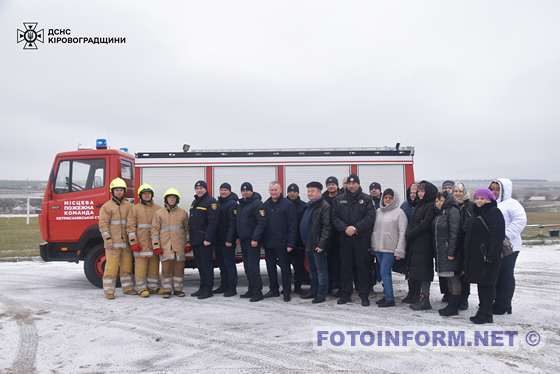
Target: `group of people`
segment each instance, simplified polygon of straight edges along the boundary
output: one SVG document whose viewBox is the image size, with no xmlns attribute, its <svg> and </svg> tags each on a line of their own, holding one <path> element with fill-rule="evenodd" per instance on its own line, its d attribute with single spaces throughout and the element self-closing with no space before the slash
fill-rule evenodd
<svg viewBox="0 0 560 374">
<path fill-rule="evenodd" d="M 369 194 L 362 191 L 359 176 L 351 173 L 340 188 L 336 177 L 327 177 L 325 192 L 321 182 L 313 181 L 306 184 L 308 203 L 301 201 L 297 184 L 289 184 L 285 198 L 282 185 L 275 180 L 269 184 L 269 197 L 265 202 L 248 181 L 241 185 L 241 199 L 234 193 L 229 183 L 221 183 L 217 200 L 209 195 L 207 183 L 202 180 L 195 182 L 195 196 L 188 212 L 178 206 L 182 195 L 173 187 L 164 192 L 164 207 L 154 204 L 154 188 L 144 183 L 137 191 L 139 203 L 132 206 L 125 197 L 127 183 L 118 177 L 110 183 L 111 199 L 101 207 L 99 222 L 106 252 L 106 262 L 103 283 L 105 297 L 113 300 L 118 276 L 124 293 L 147 297 L 151 294 L 183 297 L 185 254 L 192 249 L 200 277 L 200 288 L 190 295 L 202 300 L 219 293 L 228 298 L 237 294 L 236 246 L 240 245 L 249 288 L 240 296 L 253 302 L 281 296 L 288 303 L 293 292 L 315 303 L 325 302 L 329 294 L 338 298 L 337 304 L 351 303 L 353 291 L 357 290 L 362 306 L 370 306 L 370 294 L 378 281 L 383 287 L 383 297 L 375 303 L 380 307 L 395 307 L 392 272 L 404 273 L 408 282 L 408 293 L 402 301 L 415 310 L 430 310 L 430 287 L 436 271 L 446 307 L 439 310 L 441 316 L 451 316 L 467 309 L 471 282 L 478 285 L 479 309 L 471 321 L 478 324 L 492 322 L 494 314 L 512 313 L 511 302 L 515 288 L 514 267 L 521 245 L 521 234 L 526 224 L 526 215 L 522 206 L 511 196 L 512 184 L 508 179 L 494 180 L 488 187 L 475 190 L 471 200 L 465 184 L 446 180 L 440 190 L 427 180 L 408 186 L 406 200 L 401 204 L 397 193 L 389 187 L 383 191 L 379 183 L 370 183 Z M 261 247 L 264 251 L 269 283 L 268 292 L 264 293 L 260 270 Z M 213 259 L 220 267 L 220 285 L 214 289 Z M 311 289 L 305 291 L 301 286 L 308 281 Z M 278 266 L 281 271 L 280 283 L 277 271 Z M 308 272 L 304 264 L 307 258 Z"/>
</svg>

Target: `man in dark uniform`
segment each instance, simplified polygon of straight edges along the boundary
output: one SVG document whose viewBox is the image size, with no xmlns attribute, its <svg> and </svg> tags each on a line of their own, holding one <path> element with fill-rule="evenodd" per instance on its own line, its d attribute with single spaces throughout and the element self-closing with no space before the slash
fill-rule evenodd
<svg viewBox="0 0 560 374">
<path fill-rule="evenodd" d="M 195 183 L 195 196 L 190 208 L 190 213 L 188 226 L 189 232 L 189 241 L 194 251 L 194 255 L 200 278 L 200 286 L 198 291 L 194 292 L 191 296 L 195 296 L 199 299 L 205 299 L 212 296 L 213 282 L 214 278 L 213 273 L 213 253 L 215 245 L 216 235 L 218 220 L 218 205 L 216 200 L 207 194 L 207 182 L 200 180 Z"/>
<path fill-rule="evenodd" d="M 224 297 L 230 297 L 236 295 L 237 279 L 236 256 L 236 229 L 234 211 L 237 206 L 238 195 L 231 192 L 231 185 L 228 183 L 221 183 L 219 191 L 220 195 L 218 200 L 219 204 L 219 223 L 217 233 L 215 256 L 220 270 L 220 286 L 212 292 L 215 293 L 224 293 Z"/>
<path fill-rule="evenodd" d="M 382 195 L 382 187 L 380 183 L 376 182 L 372 182 L 369 187 L 369 192 L 376 209 L 378 209 L 380 206 Z"/>
<path fill-rule="evenodd" d="M 277 271 L 277 265 L 281 267 L 281 271 L 283 294 L 283 299 L 287 302 L 291 300 L 291 270 L 288 257 L 288 253 L 293 252 L 295 247 L 295 242 L 297 231 L 297 213 L 294 205 L 287 199 L 282 196 L 282 186 L 276 181 L 270 183 L 269 188 L 270 198 L 263 204 L 266 211 L 266 224 L 263 239 L 268 277 L 270 290 L 263 296 L 266 298 L 280 296 Z"/>
<path fill-rule="evenodd" d="M 330 232 L 327 248 L 328 275 L 329 283 L 329 293 L 334 293 L 334 296 L 339 297 L 340 285 L 340 258 L 339 235 L 333 228 Z M 327 189 L 322 195 L 324 199 L 332 208 L 334 205 L 335 198 L 342 192 L 339 188 L 338 183 L 338 178 L 331 176 L 326 179 L 325 184 Z"/>
<path fill-rule="evenodd" d="M 261 242 L 266 222 L 266 212 L 262 203 L 260 194 L 253 192 L 253 186 L 248 182 L 244 182 L 241 186 L 241 191 L 242 197 L 239 201 L 239 205 L 234 211 L 236 222 L 237 235 L 241 243 L 244 267 L 245 272 L 247 276 L 249 285 L 247 293 L 241 295 L 242 298 L 250 298 L 250 302 L 256 302 L 263 299 L 262 288 L 262 281 L 260 273 L 260 256 L 262 243 Z"/>
<path fill-rule="evenodd" d="M 304 245 L 298 231 L 296 237 L 294 250 L 288 253 L 289 260 L 294 270 L 294 292 L 300 294 L 301 294 L 301 285 L 306 282 L 306 280 L 309 276 L 304 267 L 305 255 Z M 299 188 L 297 184 L 293 183 L 287 187 L 287 198 L 295 205 L 297 216 L 297 227 L 299 227 L 303 213 L 306 208 L 306 204 L 300 199 L 299 192 Z"/>
<path fill-rule="evenodd" d="M 335 198 L 333 210 L 333 223 L 336 230 L 340 233 L 341 275 L 341 293 L 337 303 L 344 304 L 351 301 L 353 277 L 353 267 L 355 267 L 358 279 L 359 294 L 362 306 L 369 306 L 369 290 L 368 261 L 370 256 L 368 252 L 370 245 L 371 235 L 375 221 L 375 209 L 370 196 L 361 191 L 359 176 L 352 174 L 347 178 L 347 190 Z"/>
</svg>

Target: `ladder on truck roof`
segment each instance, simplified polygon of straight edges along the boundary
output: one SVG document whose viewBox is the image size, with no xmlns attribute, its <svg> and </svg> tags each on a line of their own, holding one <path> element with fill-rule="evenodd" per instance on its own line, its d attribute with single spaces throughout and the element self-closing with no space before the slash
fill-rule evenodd
<svg viewBox="0 0 560 374">
<path fill-rule="evenodd" d="M 140 152 L 136 153 L 136 158 L 187 158 L 210 157 L 274 157 L 281 156 L 285 157 L 334 156 L 414 156 L 414 147 L 410 146 L 403 146 L 401 147 L 378 147 L 334 148 L 311 148 L 305 149 L 297 148 L 275 149 L 222 149 L 192 150 L 188 152 Z"/>
</svg>

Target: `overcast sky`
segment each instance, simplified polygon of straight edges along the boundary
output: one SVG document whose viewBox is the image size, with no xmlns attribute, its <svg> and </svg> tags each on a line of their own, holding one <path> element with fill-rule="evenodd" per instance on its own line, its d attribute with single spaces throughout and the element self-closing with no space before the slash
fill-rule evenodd
<svg viewBox="0 0 560 374">
<path fill-rule="evenodd" d="M 416 146 L 415 168 L 418 179 L 499 177 L 560 179 L 560 1 L 485 1 L 396 1 L 324 1 L 82 1 L 22 1 L 0 0 L 0 124 L 2 132 L 0 147 L 0 179 L 46 179 L 55 153 L 75 149 L 78 145 L 93 146 L 97 137 L 107 137 L 112 146 L 127 146 L 132 151 L 178 151 L 184 142 L 197 149 L 223 148 L 364 147 L 400 144 Z M 25 22 L 39 22 L 38 28 L 70 28 L 73 36 L 126 36 L 126 45 L 40 45 L 37 51 L 24 50 L 16 41 L 16 31 Z"/>
</svg>

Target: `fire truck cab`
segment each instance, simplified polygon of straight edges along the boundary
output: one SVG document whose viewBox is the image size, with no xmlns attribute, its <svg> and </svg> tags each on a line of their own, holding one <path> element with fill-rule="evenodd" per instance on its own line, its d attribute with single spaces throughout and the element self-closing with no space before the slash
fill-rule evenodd
<svg viewBox="0 0 560 374">
<path fill-rule="evenodd" d="M 144 182 L 154 186 L 156 203 L 162 205 L 162 196 L 166 188 L 176 187 L 182 195 L 181 206 L 188 210 L 194 194 L 194 183 L 200 179 L 207 181 L 209 194 L 217 197 L 221 182 L 230 182 L 233 192 L 239 193 L 241 182 L 247 181 L 252 183 L 256 192 L 260 193 L 264 201 L 268 196 L 268 183 L 274 180 L 279 181 L 285 191 L 290 182 L 298 184 L 301 190 L 301 199 L 307 200 L 304 187 L 306 183 L 312 180 L 324 181 L 328 176 L 336 176 L 340 181 L 350 173 L 359 174 L 365 191 L 372 180 L 381 183 L 383 188 L 392 187 L 403 199 L 407 187 L 414 181 L 413 164 L 414 149 L 410 147 L 358 148 L 338 149 L 278 150 L 211 150 L 183 152 L 139 152 L 132 156 L 126 149 L 109 149 L 104 139 L 97 139 L 96 149 L 84 149 L 56 154 L 44 194 L 39 222 L 41 234 L 44 241 L 40 246 L 40 253 L 44 261 L 55 261 L 84 262 L 84 271 L 87 278 L 94 286 L 101 287 L 105 263 L 105 255 L 102 238 L 98 226 L 99 210 L 104 203 L 111 198 L 109 188 L 112 179 L 120 177 L 126 181 L 128 188 L 126 198 L 137 200 L 135 191 Z M 186 266 L 195 267 L 191 252 L 187 257 Z"/>
</svg>

